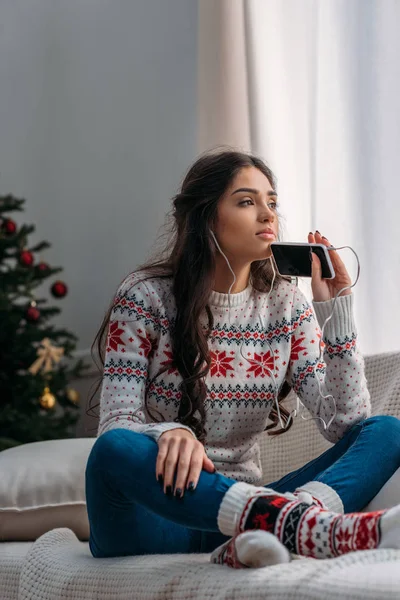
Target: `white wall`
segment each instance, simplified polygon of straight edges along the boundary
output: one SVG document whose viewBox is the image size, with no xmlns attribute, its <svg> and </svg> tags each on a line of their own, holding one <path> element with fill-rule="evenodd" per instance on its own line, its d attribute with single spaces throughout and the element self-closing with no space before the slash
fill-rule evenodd
<svg viewBox="0 0 400 600">
<path fill-rule="evenodd" d="M 0 194 L 10 193 L 27 198 L 27 211 L 16 217 L 18 222 L 34 223 L 37 227 L 29 242 L 46 239 L 53 246 L 41 257 L 52 265 L 64 267 L 64 272 L 59 275 L 69 285 L 69 295 L 62 301 L 50 300 L 63 310 L 56 323 L 79 335 L 78 349 L 84 352 L 89 348 L 120 280 L 144 260 L 170 207 L 170 197 L 174 194 L 185 171 L 196 155 L 196 89 L 197 1 L 188 0 L 0 0 Z M 53 280 L 45 284 L 44 296 Z"/>
</svg>

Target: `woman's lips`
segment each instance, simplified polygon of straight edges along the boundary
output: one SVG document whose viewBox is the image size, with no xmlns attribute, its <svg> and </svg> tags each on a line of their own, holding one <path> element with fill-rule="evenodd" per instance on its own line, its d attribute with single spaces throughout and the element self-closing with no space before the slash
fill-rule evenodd
<svg viewBox="0 0 400 600">
<path fill-rule="evenodd" d="M 271 239 L 275 239 L 275 234 L 271 233 L 260 233 L 255 235 L 257 235 L 257 237 L 261 237 L 261 238 L 269 240 Z"/>
</svg>

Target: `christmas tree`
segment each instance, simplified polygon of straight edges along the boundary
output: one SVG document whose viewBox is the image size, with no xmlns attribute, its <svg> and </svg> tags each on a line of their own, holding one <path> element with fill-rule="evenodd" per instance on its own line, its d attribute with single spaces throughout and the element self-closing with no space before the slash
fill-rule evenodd
<svg viewBox="0 0 400 600">
<path fill-rule="evenodd" d="M 35 226 L 25 224 L 19 227 L 8 213 L 23 211 L 25 200 L 8 195 L 0 197 L 0 450 L 28 442 L 74 437 L 74 427 L 79 417 L 78 403 L 79 399 L 77 392 L 67 385 L 71 380 L 81 377 L 86 369 L 82 360 L 73 360 L 73 352 L 76 347 L 77 337 L 65 329 L 57 328 L 51 324 L 51 318 L 60 313 L 61 309 L 55 306 L 48 306 L 49 299 L 36 297 L 35 290 L 48 278 L 63 270 L 59 267 L 51 267 L 37 255 L 51 246 L 45 241 L 28 248 L 28 235 L 35 231 Z M 53 297 L 59 299 L 67 295 L 67 286 L 63 281 L 57 280 L 52 283 L 50 290 Z"/>
</svg>

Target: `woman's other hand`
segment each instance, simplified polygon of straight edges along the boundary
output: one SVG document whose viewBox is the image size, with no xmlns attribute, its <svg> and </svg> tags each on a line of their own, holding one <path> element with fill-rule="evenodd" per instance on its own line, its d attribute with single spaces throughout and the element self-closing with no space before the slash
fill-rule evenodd
<svg viewBox="0 0 400 600">
<path fill-rule="evenodd" d="M 176 475 L 174 494 L 179 497 L 183 497 L 185 489 L 194 490 L 197 484 L 202 468 L 212 474 L 216 470 L 212 461 L 207 456 L 203 444 L 195 439 L 193 435 L 185 429 L 176 428 L 162 434 L 158 440 L 159 449 L 156 464 L 156 476 L 159 481 L 163 481 L 165 494 L 172 493 L 172 489 L 174 485 L 174 476 Z"/>
</svg>

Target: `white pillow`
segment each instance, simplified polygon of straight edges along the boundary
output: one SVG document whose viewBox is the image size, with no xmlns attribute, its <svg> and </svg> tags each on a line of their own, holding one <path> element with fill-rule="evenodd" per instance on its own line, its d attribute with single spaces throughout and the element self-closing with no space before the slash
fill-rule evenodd
<svg viewBox="0 0 400 600">
<path fill-rule="evenodd" d="M 400 504 L 400 467 L 383 486 L 379 492 L 363 510 L 362 512 L 371 512 L 390 508 Z"/>
<path fill-rule="evenodd" d="M 65 527 L 70 528 L 82 541 L 90 538 L 85 496 L 85 470 L 88 457 L 96 438 L 76 438 L 73 439 L 54 440 L 24 444 L 0 452 L 0 541 L 29 541 L 34 540 L 44 533 L 54 528 Z"/>
</svg>

